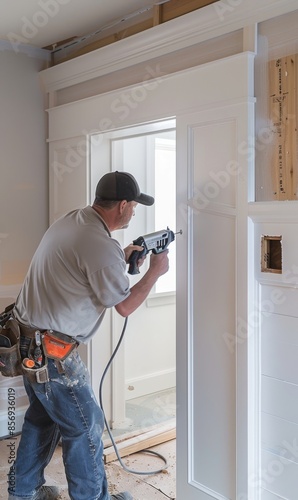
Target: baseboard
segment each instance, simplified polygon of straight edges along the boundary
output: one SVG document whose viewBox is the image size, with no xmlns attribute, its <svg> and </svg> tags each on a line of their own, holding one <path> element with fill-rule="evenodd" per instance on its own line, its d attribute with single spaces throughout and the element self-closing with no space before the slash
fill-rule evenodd
<svg viewBox="0 0 298 500">
<path fill-rule="evenodd" d="M 145 396 L 149 394 L 169 389 L 176 386 L 176 369 L 171 369 L 161 372 L 153 373 L 142 377 L 131 379 L 127 379 L 125 382 L 125 397 L 126 401 L 139 397 Z"/>
</svg>

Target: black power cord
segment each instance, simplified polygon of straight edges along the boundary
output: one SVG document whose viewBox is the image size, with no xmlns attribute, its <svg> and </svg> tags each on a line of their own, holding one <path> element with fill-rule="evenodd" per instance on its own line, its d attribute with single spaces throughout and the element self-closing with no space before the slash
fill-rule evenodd
<svg viewBox="0 0 298 500">
<path fill-rule="evenodd" d="M 151 450 L 145 449 L 137 453 L 146 453 L 151 454 L 158 457 L 163 461 L 165 465 L 161 468 L 157 470 L 151 471 L 138 471 L 129 469 L 123 462 L 121 458 L 111 431 L 105 416 L 102 400 L 102 389 L 104 380 L 107 372 L 110 367 L 113 360 L 120 346 L 123 339 L 127 324 L 128 318 L 126 316 L 124 324 L 119 340 L 111 357 L 104 371 L 100 382 L 99 389 L 99 399 L 101 410 L 102 408 L 106 428 L 112 443 L 115 450 L 116 455 L 120 463 L 124 470 L 130 473 L 141 475 L 153 475 L 161 472 L 167 468 L 168 466 L 166 458 L 160 454 L 156 452 Z"/>
</svg>

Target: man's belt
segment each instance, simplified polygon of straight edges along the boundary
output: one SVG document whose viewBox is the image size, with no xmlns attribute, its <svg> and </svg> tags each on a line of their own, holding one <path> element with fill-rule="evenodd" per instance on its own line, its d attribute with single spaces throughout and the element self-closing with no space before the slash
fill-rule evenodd
<svg viewBox="0 0 298 500">
<path fill-rule="evenodd" d="M 35 338 L 35 333 L 38 331 L 42 334 L 46 333 L 44 332 L 49 332 L 54 336 L 59 339 L 60 339 L 65 342 L 69 342 L 71 343 L 75 342 L 79 344 L 73 337 L 66 334 L 48 329 L 40 329 L 36 327 L 34 327 L 28 326 L 23 324 L 18 321 L 18 322 L 20 329 L 21 335 L 22 335 L 28 338 L 33 339 Z"/>
</svg>

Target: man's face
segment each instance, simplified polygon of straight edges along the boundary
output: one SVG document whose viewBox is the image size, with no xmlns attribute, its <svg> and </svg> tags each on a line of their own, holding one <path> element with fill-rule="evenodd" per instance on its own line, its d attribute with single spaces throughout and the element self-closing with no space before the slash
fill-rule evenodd
<svg viewBox="0 0 298 500">
<path fill-rule="evenodd" d="M 121 229 L 127 228 L 131 219 L 135 214 L 135 209 L 138 203 L 134 201 L 130 201 L 132 202 L 127 202 L 121 215 L 120 222 L 119 220 L 119 225 Z"/>
</svg>

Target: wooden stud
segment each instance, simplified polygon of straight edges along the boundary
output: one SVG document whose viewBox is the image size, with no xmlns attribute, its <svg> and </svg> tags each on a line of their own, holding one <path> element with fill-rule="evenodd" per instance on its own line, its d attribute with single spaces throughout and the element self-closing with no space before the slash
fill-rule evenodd
<svg viewBox="0 0 298 500">
<path fill-rule="evenodd" d="M 161 22 L 161 17 L 162 5 L 154 5 L 153 8 L 153 26 L 159 25 Z"/>
<path fill-rule="evenodd" d="M 286 59 L 286 68 L 288 84 L 288 98 L 286 104 L 285 133 L 285 143 L 286 165 L 286 181 L 291 193 L 291 199 L 297 199 L 297 121 L 296 108 L 297 92 L 295 64 L 297 60 L 297 55 L 295 56 L 288 56 Z"/>
<path fill-rule="evenodd" d="M 52 65 L 59 64 L 107 45 L 119 40 L 151 28 L 154 26 L 165 22 L 193 11 L 214 3 L 219 0 L 170 0 L 163 4 L 154 6 L 153 13 L 151 18 L 135 24 L 124 30 L 121 30 L 103 38 L 98 39 L 81 47 L 79 42 L 76 46 L 74 43 L 73 51 L 64 58 L 58 59 L 54 52 L 54 60 Z M 58 42 L 57 46 L 62 44 Z"/>
<path fill-rule="evenodd" d="M 214 3 L 219 0 L 171 0 L 163 4 L 162 18 L 161 22 L 165 22 L 180 16 Z"/>
<path fill-rule="evenodd" d="M 79 43 L 76 49 L 74 48 L 73 52 L 66 57 L 57 61 L 56 64 L 59 64 L 90 52 L 115 42 L 133 35 L 142 31 L 144 31 L 152 27 L 152 19 L 148 19 L 125 29 L 114 33 L 104 38 L 99 39 L 92 42 L 80 48 L 79 47 Z"/>
<path fill-rule="evenodd" d="M 272 172 L 274 189 L 272 198 L 278 200 L 290 200 L 297 199 L 297 111 L 297 71 L 296 67 L 297 55 L 293 55 L 277 59 L 269 62 L 269 102 L 270 118 L 272 129 L 273 140 L 272 153 Z"/>
</svg>

